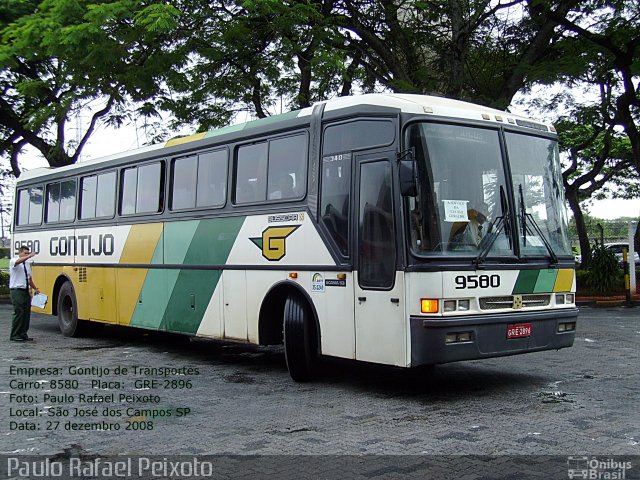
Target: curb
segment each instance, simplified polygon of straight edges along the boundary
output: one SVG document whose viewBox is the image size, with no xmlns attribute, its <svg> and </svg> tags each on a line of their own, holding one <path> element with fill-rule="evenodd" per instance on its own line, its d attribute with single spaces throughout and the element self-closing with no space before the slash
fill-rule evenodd
<svg viewBox="0 0 640 480">
<path fill-rule="evenodd" d="M 581 300 L 576 300 L 576 304 L 578 307 L 583 306 L 599 308 L 618 307 L 635 307 L 640 306 L 640 300 L 634 299 L 629 302 L 623 299 L 605 300 L 591 300 L 583 299 Z"/>
</svg>

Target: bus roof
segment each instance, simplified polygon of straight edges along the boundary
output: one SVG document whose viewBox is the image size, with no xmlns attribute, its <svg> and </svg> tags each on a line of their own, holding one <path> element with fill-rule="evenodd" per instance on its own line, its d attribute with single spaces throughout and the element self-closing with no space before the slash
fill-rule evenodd
<svg viewBox="0 0 640 480">
<path fill-rule="evenodd" d="M 385 108 L 396 109 L 403 113 L 426 114 L 445 117 L 519 125 L 546 131 L 555 131 L 551 125 L 533 121 L 526 117 L 505 112 L 480 105 L 441 97 L 411 94 L 375 93 L 355 96 L 340 97 L 317 103 L 324 104 L 324 112 L 337 112 L 341 110 L 366 105 Z M 285 120 L 310 116 L 314 107 L 308 107 L 303 109 L 224 127 L 206 132 L 175 138 L 166 142 L 80 162 L 75 164 L 57 168 L 45 167 L 24 171 L 19 180 L 26 180 L 55 172 L 62 173 L 67 170 L 72 171 L 77 168 L 92 165 L 99 165 L 106 162 L 204 139 L 264 126 Z"/>
</svg>

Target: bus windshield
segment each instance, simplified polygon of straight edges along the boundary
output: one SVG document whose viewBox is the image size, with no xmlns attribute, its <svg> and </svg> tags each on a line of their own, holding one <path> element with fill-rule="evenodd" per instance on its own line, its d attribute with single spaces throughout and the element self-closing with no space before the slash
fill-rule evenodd
<svg viewBox="0 0 640 480">
<path fill-rule="evenodd" d="M 413 149 L 416 162 L 418 182 L 418 195 L 408 199 L 411 248 L 417 255 L 514 257 L 515 253 L 514 242 L 518 240 L 520 256 L 555 256 L 570 254 L 567 237 L 566 219 L 556 141 L 522 134 L 507 133 L 505 141 L 511 164 L 511 178 L 507 180 L 500 143 L 501 131 L 479 127 L 421 122 L 410 125 L 408 129 L 408 148 Z M 509 202 L 507 196 L 509 191 L 515 192 L 516 198 Z M 511 230 L 514 223 L 518 228 L 517 236 Z M 511 213 L 508 205 L 516 205 L 516 211 Z M 512 188 L 507 188 L 508 181 L 513 182 Z"/>
<path fill-rule="evenodd" d="M 544 138 L 508 132 L 505 136 L 507 151 L 511 170 L 514 192 L 516 196 L 516 218 L 518 225 L 518 236 L 522 256 L 547 255 L 547 247 L 543 244 L 546 240 L 556 255 L 571 255 L 567 229 L 567 220 L 561 170 L 557 142 Z"/>
<path fill-rule="evenodd" d="M 506 183 L 499 138 L 499 131 L 467 126 L 427 123 L 414 123 L 408 128 L 409 147 L 414 149 L 418 179 L 418 195 L 409 199 L 411 234 L 411 241 L 414 252 L 418 254 L 428 254 L 476 256 L 483 247 L 483 238 L 493 231 L 497 222 L 508 213 L 501 199 L 504 195 Z M 502 228 L 491 247 L 490 255 L 514 255 L 508 236 L 508 229 Z"/>
</svg>

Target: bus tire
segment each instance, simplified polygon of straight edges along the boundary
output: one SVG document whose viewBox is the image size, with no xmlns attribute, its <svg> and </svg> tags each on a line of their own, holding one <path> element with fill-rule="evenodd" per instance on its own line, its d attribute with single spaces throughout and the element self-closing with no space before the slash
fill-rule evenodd
<svg viewBox="0 0 640 480">
<path fill-rule="evenodd" d="M 66 281 L 61 288 L 58 297 L 58 322 L 61 333 L 67 337 L 76 337 L 81 335 L 82 329 L 77 316 L 77 303 L 73 287 L 70 281 Z"/>
<path fill-rule="evenodd" d="M 293 294 L 288 296 L 285 303 L 283 324 L 285 358 L 288 370 L 292 379 L 297 382 L 306 382 L 312 379 L 317 358 L 317 340 L 313 320 L 306 302 L 297 295 Z"/>
</svg>

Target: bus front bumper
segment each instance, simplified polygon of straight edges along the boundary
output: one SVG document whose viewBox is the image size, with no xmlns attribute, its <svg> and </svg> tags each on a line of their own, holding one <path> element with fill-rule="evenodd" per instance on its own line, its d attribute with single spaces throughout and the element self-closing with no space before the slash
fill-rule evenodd
<svg viewBox="0 0 640 480">
<path fill-rule="evenodd" d="M 411 366 L 426 365 L 510 355 L 531 352 L 564 348 L 572 346 L 575 338 L 575 324 L 578 314 L 577 308 L 549 311 L 522 312 L 501 314 L 490 314 L 432 318 L 412 316 L 410 320 L 411 336 Z M 507 331 L 510 326 L 530 324 L 530 336 L 517 338 L 507 338 Z M 561 323 L 565 325 L 575 323 L 572 331 L 562 331 Z M 463 341 L 452 341 L 457 336 Z"/>
</svg>

